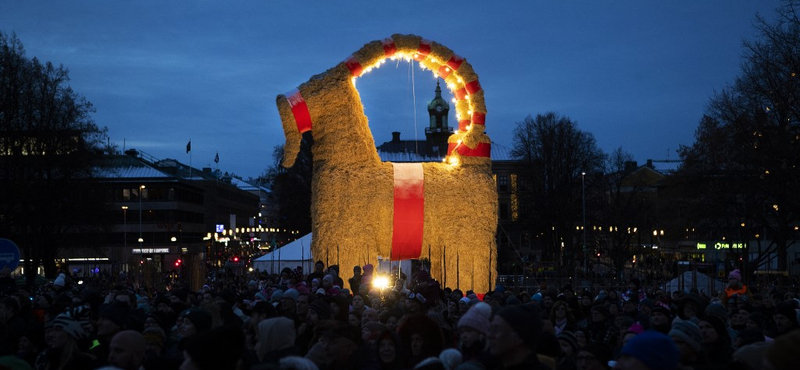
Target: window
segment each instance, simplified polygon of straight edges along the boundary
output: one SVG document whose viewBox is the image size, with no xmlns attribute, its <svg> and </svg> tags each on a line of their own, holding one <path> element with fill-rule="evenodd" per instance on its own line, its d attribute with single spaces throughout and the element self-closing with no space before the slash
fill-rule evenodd
<svg viewBox="0 0 800 370">
<path fill-rule="evenodd" d="M 499 175 L 498 178 L 498 190 L 501 191 L 507 191 L 508 189 L 508 176 L 504 175 Z"/>
</svg>

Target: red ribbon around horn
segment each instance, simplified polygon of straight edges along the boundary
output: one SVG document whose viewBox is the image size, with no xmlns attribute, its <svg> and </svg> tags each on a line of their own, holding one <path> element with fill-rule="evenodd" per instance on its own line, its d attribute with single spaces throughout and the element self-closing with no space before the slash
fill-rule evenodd
<svg viewBox="0 0 800 370">
<path fill-rule="evenodd" d="M 287 100 L 291 108 L 299 133 L 303 133 L 312 130 L 312 122 L 307 104 L 297 88 L 286 94 Z"/>
</svg>

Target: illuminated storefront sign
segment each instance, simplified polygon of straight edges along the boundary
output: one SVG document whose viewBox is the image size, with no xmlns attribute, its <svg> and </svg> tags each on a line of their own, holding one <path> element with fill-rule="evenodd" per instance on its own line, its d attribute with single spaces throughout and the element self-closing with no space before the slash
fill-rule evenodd
<svg viewBox="0 0 800 370">
<path fill-rule="evenodd" d="M 133 249 L 132 250 L 132 254 L 151 254 L 170 253 L 170 252 L 169 248 L 135 248 Z"/>
<path fill-rule="evenodd" d="M 718 242 L 714 244 L 714 249 L 718 250 L 723 249 L 745 249 L 746 245 L 743 243 L 734 243 Z M 705 243 L 697 243 L 696 248 L 699 250 L 705 249 L 707 248 L 707 244 Z"/>
</svg>

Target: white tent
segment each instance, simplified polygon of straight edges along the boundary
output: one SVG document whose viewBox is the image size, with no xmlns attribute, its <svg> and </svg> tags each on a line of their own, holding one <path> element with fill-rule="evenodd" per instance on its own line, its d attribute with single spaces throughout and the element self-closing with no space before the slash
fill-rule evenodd
<svg viewBox="0 0 800 370">
<path fill-rule="evenodd" d="M 262 272 L 275 273 L 279 273 L 283 268 L 287 267 L 294 269 L 298 266 L 302 266 L 304 274 L 310 273 L 313 269 L 314 262 L 311 253 L 311 248 L 312 234 L 310 233 L 284 246 L 253 260 L 253 268 Z"/>
<path fill-rule="evenodd" d="M 724 290 L 726 284 L 700 272 L 694 271 L 686 271 L 682 274 L 665 284 L 664 290 L 671 293 L 679 290 L 687 292 L 695 288 L 700 292 L 704 292 L 709 295 L 718 293 Z"/>
</svg>

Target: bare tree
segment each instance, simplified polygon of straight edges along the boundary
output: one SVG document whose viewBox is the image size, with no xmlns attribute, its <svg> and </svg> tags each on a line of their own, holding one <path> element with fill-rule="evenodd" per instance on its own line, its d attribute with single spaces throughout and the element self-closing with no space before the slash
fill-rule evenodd
<svg viewBox="0 0 800 370">
<path fill-rule="evenodd" d="M 741 74 L 734 83 L 712 98 L 696 132 L 694 145 L 680 148 L 680 154 L 685 163 L 681 175 L 688 191 L 694 192 L 697 197 L 695 201 L 686 201 L 699 215 L 697 222 L 707 237 L 748 242 L 756 239 L 759 252 L 754 260 L 747 262 L 752 250 L 739 256 L 746 271 L 751 272 L 765 260 L 777 256 L 777 268 L 786 271 L 787 249 L 797 238 L 796 226 L 800 209 L 800 194 L 796 191 L 800 186 L 800 108 L 800 20 L 797 12 L 800 2 L 791 0 L 779 7 L 777 22 L 770 23 L 760 16 L 756 16 L 755 27 L 761 32 L 758 39 L 745 42 Z"/>
<path fill-rule="evenodd" d="M 576 237 L 576 226 L 581 224 L 582 210 L 581 198 L 582 192 L 581 176 L 584 171 L 594 179 L 594 174 L 602 173 L 604 154 L 597 147 L 593 135 L 578 129 L 577 124 L 568 118 L 550 112 L 534 117 L 529 116 L 515 126 L 512 156 L 525 163 L 524 172 L 520 174 L 526 190 L 521 194 L 520 219 L 526 224 L 532 235 L 536 235 L 541 242 L 544 258 L 555 261 L 560 265 L 572 269 L 579 252 L 575 247 Z"/>
<path fill-rule="evenodd" d="M 31 283 L 39 262 L 43 263 L 47 276 L 55 275 L 55 255 L 63 247 L 91 244 L 92 240 L 77 240 L 79 228 L 97 228 L 101 223 L 104 196 L 95 185 L 90 187 L 94 160 L 102 155 L 107 138 L 105 128 L 101 129 L 91 119 L 92 105 L 69 87 L 68 71 L 63 67 L 26 58 L 23 45 L 15 35 L 9 36 L 0 31 L 0 195 L 0 228 L 19 244 L 26 259 L 26 272 Z"/>
</svg>

